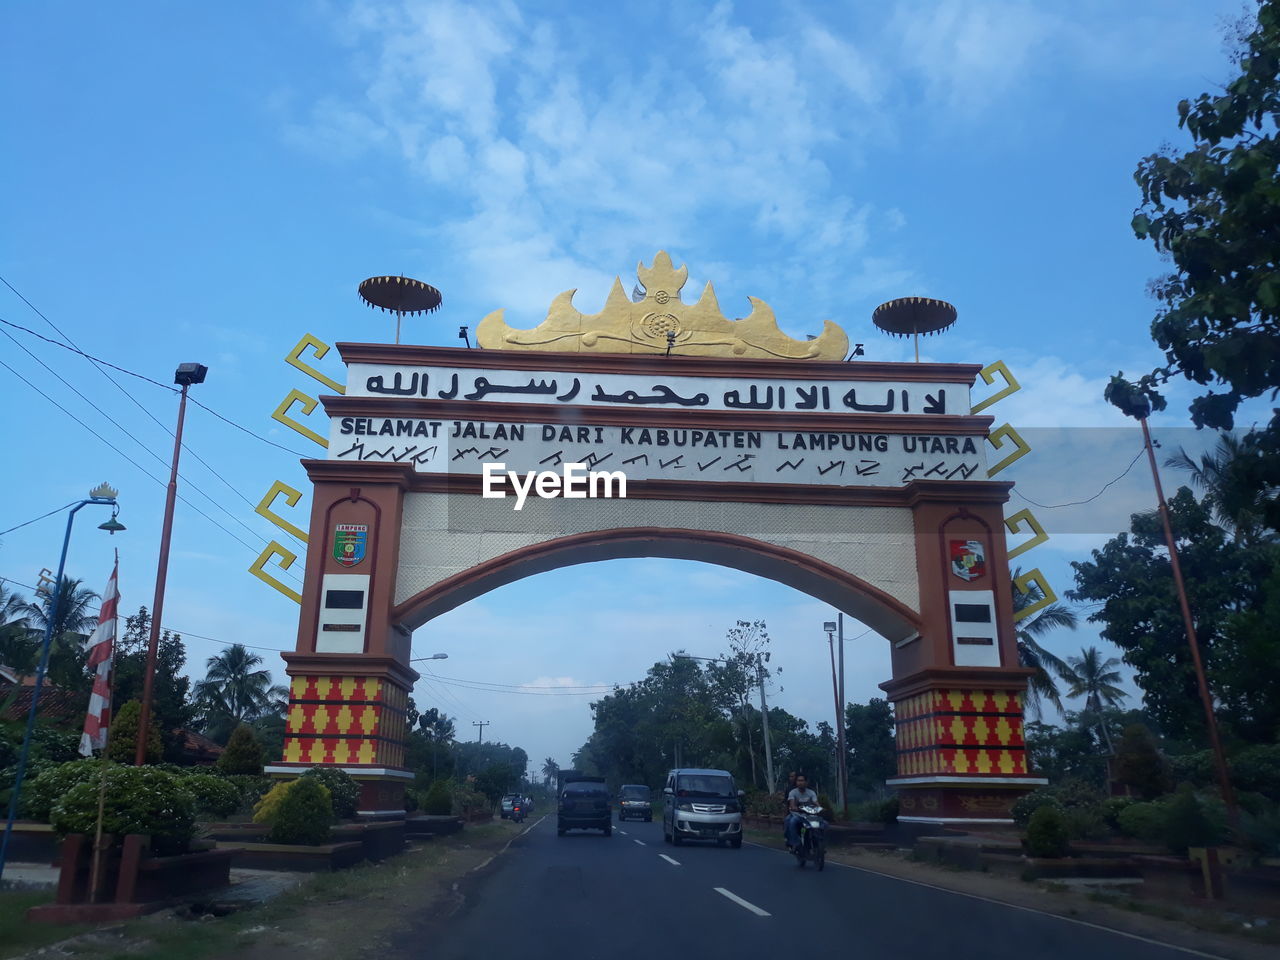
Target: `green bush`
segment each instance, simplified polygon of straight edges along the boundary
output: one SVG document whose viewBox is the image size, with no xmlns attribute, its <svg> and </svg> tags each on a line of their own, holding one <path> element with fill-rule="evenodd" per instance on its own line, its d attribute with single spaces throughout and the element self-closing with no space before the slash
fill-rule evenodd
<svg viewBox="0 0 1280 960">
<path fill-rule="evenodd" d="M 240 794 L 240 810 L 251 810 L 258 802 L 272 787 L 276 782 L 272 777 L 236 774 L 226 774 L 213 768 L 208 771 L 219 777 L 235 787 Z"/>
<path fill-rule="evenodd" d="M 223 753 L 219 757 L 217 763 L 218 768 L 222 773 L 258 776 L 263 774 L 263 751 L 252 730 L 248 725 L 240 724 L 232 734 Z"/>
<path fill-rule="evenodd" d="M 1136 802 L 1132 797 L 1121 796 L 1117 797 L 1109 797 L 1101 803 L 1101 812 L 1105 825 L 1113 830 L 1120 831 L 1119 818 L 1120 814 Z"/>
<path fill-rule="evenodd" d="M 81 736 L 79 732 L 66 731 L 37 722 L 33 732 L 30 757 L 37 757 L 56 763 L 66 763 L 80 758 L 79 747 Z M 16 745 L 20 747 L 22 736 L 18 736 Z M 15 763 L 18 755 L 15 751 L 14 759 Z"/>
<path fill-rule="evenodd" d="M 1060 810 L 1062 806 L 1053 792 L 1043 789 L 1037 789 L 1020 797 L 1012 806 L 1011 815 L 1016 824 L 1023 827 L 1028 826 L 1033 814 L 1042 807 L 1052 807 Z"/>
<path fill-rule="evenodd" d="M 285 796 L 295 781 L 279 781 L 254 804 L 252 822 L 262 824 L 270 824 L 274 819 L 277 811 Z"/>
<path fill-rule="evenodd" d="M 132 764 L 136 758 L 136 744 L 141 717 L 141 707 L 139 701 L 131 700 L 124 704 L 112 719 L 107 754 L 112 761 L 122 764 Z M 149 723 L 145 762 L 150 765 L 159 763 L 163 753 L 163 747 L 158 726 L 154 723 Z"/>
<path fill-rule="evenodd" d="M 1159 843 L 1165 834 L 1167 818 L 1167 803 L 1159 801 L 1131 803 L 1117 814 L 1117 824 L 1120 831 L 1127 836 L 1135 838 L 1147 843 Z"/>
<path fill-rule="evenodd" d="M 891 824 L 896 822 L 899 815 L 900 807 L 899 798 L 895 795 L 880 802 L 878 806 L 876 821 L 882 823 Z"/>
<path fill-rule="evenodd" d="M 283 785 L 285 789 L 269 820 L 271 828 L 268 837 L 271 842 L 286 844 L 322 844 L 328 842 L 333 815 L 332 801 L 328 790 L 317 777 L 304 777 Z"/>
<path fill-rule="evenodd" d="M 432 783 L 421 800 L 421 808 L 427 815 L 448 815 L 452 812 L 453 798 L 448 781 L 438 780 Z"/>
<path fill-rule="evenodd" d="M 1095 840 L 1106 836 L 1108 829 L 1102 804 L 1080 804 L 1064 807 L 1062 813 L 1068 836 L 1072 840 Z"/>
<path fill-rule="evenodd" d="M 419 807 L 418 791 L 411 789 L 406 789 L 404 801 L 406 813 L 412 813 L 417 811 Z"/>
<path fill-rule="evenodd" d="M 152 850 L 160 855 L 182 853 L 195 831 L 195 802 L 180 778 L 166 772 L 145 767 L 112 765 L 106 768 L 105 781 L 103 831 L 121 838 L 127 834 L 149 834 L 152 839 Z M 100 791 L 98 777 L 75 784 L 53 805 L 50 821 L 60 837 L 73 833 L 94 833 L 97 824 Z"/>
<path fill-rule="evenodd" d="M 359 784 L 347 773 L 336 767 L 312 767 L 301 776 L 314 778 L 324 785 L 330 793 L 334 816 L 340 819 L 348 819 L 355 816 L 360 792 Z"/>
<path fill-rule="evenodd" d="M 1148 728 L 1140 724 L 1132 724 L 1126 728 L 1117 747 L 1114 767 L 1116 780 L 1132 789 L 1143 799 L 1150 800 L 1167 793 L 1171 787 L 1169 764 L 1161 753 L 1154 737 Z"/>
<path fill-rule="evenodd" d="M 95 758 L 86 758 L 47 767 L 32 778 L 30 767 L 22 789 L 22 808 L 24 817 L 43 822 L 49 822 L 52 809 L 55 803 L 73 787 L 80 783 L 91 780 L 95 782 L 104 762 Z"/>
<path fill-rule="evenodd" d="M 186 774 L 182 779 L 182 784 L 193 797 L 197 813 L 210 815 L 221 818 L 229 816 L 237 812 L 242 807 L 242 797 L 237 787 L 224 778 L 202 772 Z"/>
<path fill-rule="evenodd" d="M 1164 835 L 1163 840 L 1171 851 L 1184 855 L 1189 847 L 1201 847 L 1214 845 L 1220 842 L 1224 831 L 1189 784 L 1184 784 L 1167 804 Z"/>
<path fill-rule="evenodd" d="M 1066 819 L 1062 810 L 1054 805 L 1045 804 L 1037 808 L 1030 817 L 1027 827 L 1027 850 L 1032 857 L 1047 858 L 1056 858 L 1064 856 L 1067 852 L 1069 839 Z"/>
<path fill-rule="evenodd" d="M 1243 813 L 1241 819 L 1241 825 L 1244 844 L 1253 852 L 1261 857 L 1280 858 L 1280 804 L 1274 804 L 1269 807 L 1259 807 Z"/>
<path fill-rule="evenodd" d="M 1241 751 L 1229 761 L 1233 781 L 1240 790 L 1260 793 L 1274 801 L 1280 801 L 1280 744 L 1258 744 Z"/>
</svg>

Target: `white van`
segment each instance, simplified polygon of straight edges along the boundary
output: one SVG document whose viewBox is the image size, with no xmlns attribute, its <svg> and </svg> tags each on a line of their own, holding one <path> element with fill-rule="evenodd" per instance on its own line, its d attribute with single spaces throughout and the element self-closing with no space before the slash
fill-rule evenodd
<svg viewBox="0 0 1280 960">
<path fill-rule="evenodd" d="M 695 768 L 672 769 L 668 774 L 663 791 L 664 799 L 663 827 L 664 839 L 678 846 L 686 840 L 713 840 L 722 846 L 728 844 L 736 849 L 742 846 L 742 823 L 741 816 L 743 791 L 737 790 L 731 774 L 724 770 Z"/>
</svg>

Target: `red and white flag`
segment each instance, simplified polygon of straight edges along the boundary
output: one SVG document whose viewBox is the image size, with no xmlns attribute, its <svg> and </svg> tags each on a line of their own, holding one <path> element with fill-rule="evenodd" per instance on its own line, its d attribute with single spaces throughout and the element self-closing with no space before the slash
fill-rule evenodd
<svg viewBox="0 0 1280 960">
<path fill-rule="evenodd" d="M 110 720 L 111 704 L 110 675 L 112 667 L 118 607 L 118 559 L 103 595 L 97 626 L 89 641 L 88 665 L 94 672 L 93 686 L 79 751 L 82 756 L 92 756 L 94 751 L 103 749 Z"/>
</svg>

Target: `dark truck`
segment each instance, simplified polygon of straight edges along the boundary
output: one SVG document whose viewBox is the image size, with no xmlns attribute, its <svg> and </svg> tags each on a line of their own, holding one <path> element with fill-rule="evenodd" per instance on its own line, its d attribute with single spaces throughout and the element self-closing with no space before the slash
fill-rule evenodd
<svg viewBox="0 0 1280 960">
<path fill-rule="evenodd" d="M 609 794 L 605 778 L 588 776 L 574 771 L 561 771 L 558 780 L 558 810 L 557 833 L 562 837 L 569 829 L 600 829 L 606 837 L 612 835 L 612 816 Z"/>
</svg>

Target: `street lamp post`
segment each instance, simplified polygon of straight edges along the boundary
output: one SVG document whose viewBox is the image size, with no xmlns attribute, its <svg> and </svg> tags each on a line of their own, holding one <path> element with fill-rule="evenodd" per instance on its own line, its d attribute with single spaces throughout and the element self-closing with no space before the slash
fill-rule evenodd
<svg viewBox="0 0 1280 960">
<path fill-rule="evenodd" d="M 208 368 L 198 363 L 182 363 L 177 369 L 174 382 L 181 386 L 174 450 L 167 492 L 150 629 L 134 764 L 140 766 L 145 763 L 159 638 L 160 634 L 178 476 L 178 471 L 188 390 L 191 385 L 204 382 Z"/>
<path fill-rule="evenodd" d="M 111 519 L 98 527 L 111 533 L 126 529 L 115 519 L 118 512 L 117 491 L 104 483 L 90 492 L 89 497 L 76 503 L 69 512 L 53 593 L 50 597 L 40 659 L 32 692 L 24 736 L 14 783 L 11 794 L 3 840 L 0 844 L 0 879 L 2 879 L 9 843 L 17 813 L 21 791 L 25 775 L 41 689 L 47 671 L 52 641 L 52 631 L 61 599 L 65 563 L 75 514 L 83 507 L 90 504 L 111 505 L 113 510 Z"/>
<path fill-rule="evenodd" d="M 837 766 L 837 803 L 847 812 L 846 782 L 847 778 L 844 723 L 843 718 L 843 630 L 841 621 L 831 622 L 824 622 L 823 627 L 828 636 L 831 657 L 833 690 L 836 712 Z M 837 667 L 835 651 L 835 636 L 838 631 L 840 635 L 839 679 L 837 677 Z"/>
</svg>

